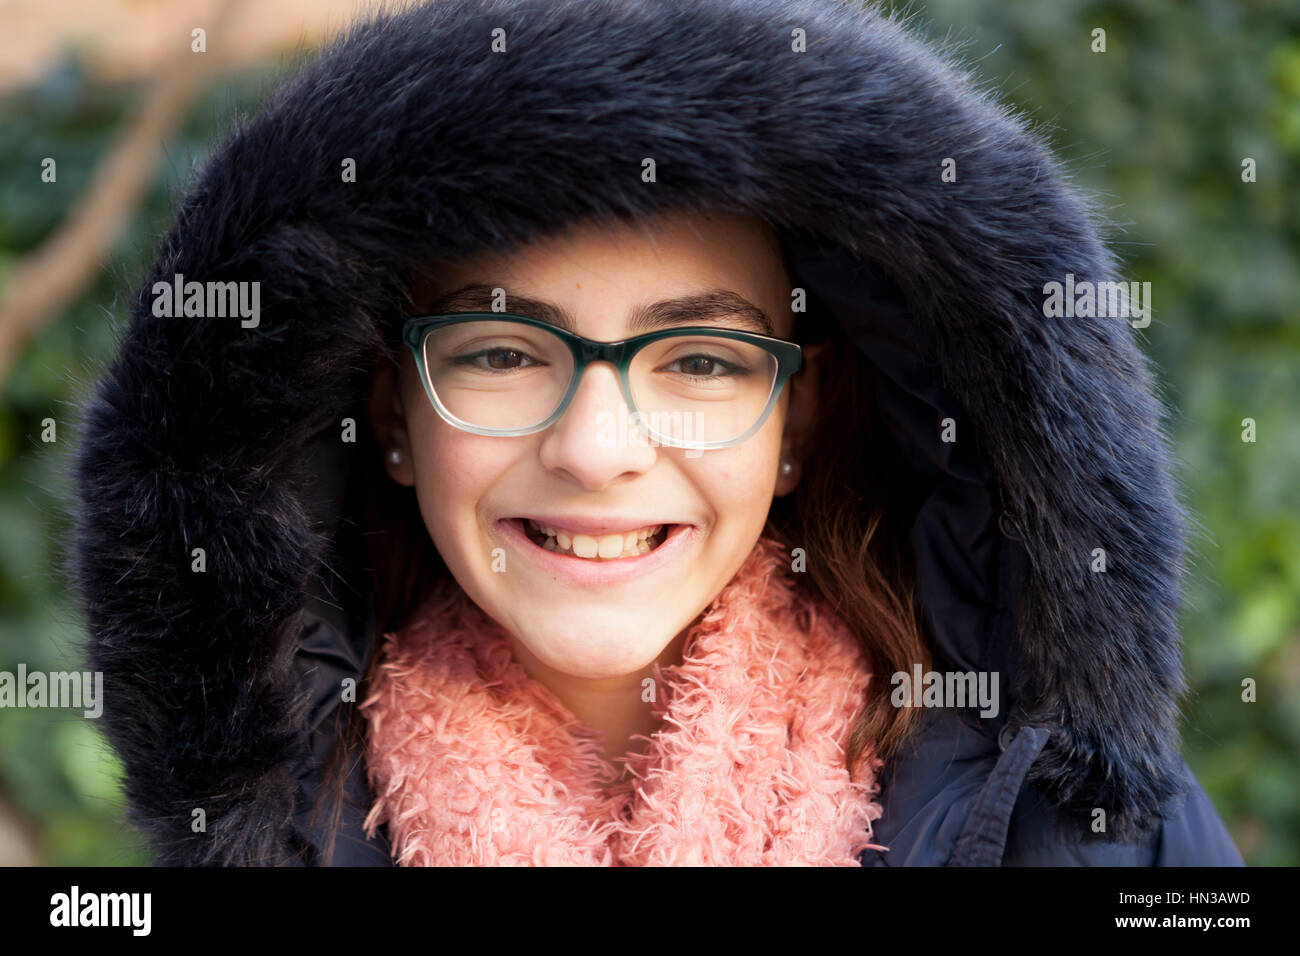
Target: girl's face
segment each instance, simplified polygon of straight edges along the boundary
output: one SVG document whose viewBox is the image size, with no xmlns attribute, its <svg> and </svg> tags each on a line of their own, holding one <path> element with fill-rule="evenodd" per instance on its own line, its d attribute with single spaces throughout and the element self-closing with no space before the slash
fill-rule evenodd
<svg viewBox="0 0 1300 956">
<path fill-rule="evenodd" d="M 551 670 L 580 679 L 607 679 L 638 672 L 660 658 L 734 575 L 757 542 L 774 496 L 791 491 L 797 478 L 802 435 L 812 414 L 811 351 L 763 425 L 749 440 L 730 448 L 699 451 L 656 445 L 626 426 L 628 413 L 613 366 L 599 362 L 588 367 L 565 414 L 546 430 L 523 437 L 486 437 L 462 431 L 442 420 L 428 400 L 409 350 L 402 348 L 400 369 L 377 371 L 371 401 L 371 420 L 383 448 L 401 448 L 401 461 L 386 465 L 394 481 L 414 487 L 428 532 L 451 572 L 470 598 L 513 637 L 515 648 Z M 515 299 L 542 300 L 569 316 L 577 334 L 608 342 L 632 336 L 629 322 L 638 310 L 659 301 L 721 291 L 738 296 L 769 317 L 775 337 L 790 338 L 793 326 L 790 280 L 770 233 L 761 221 L 724 214 L 681 214 L 658 217 L 653 232 L 635 224 L 586 225 L 500 256 L 491 252 L 444 265 L 414 297 L 423 312 L 436 300 L 469 284 L 505 290 L 503 311 L 533 313 Z M 562 532 L 630 532 L 663 526 L 648 554 L 608 561 L 609 538 L 594 558 L 547 551 L 526 534 L 527 516 Z M 484 297 L 441 302 L 438 311 L 492 311 L 491 293 Z M 739 314 L 691 322 L 758 331 Z M 780 476 L 782 459 L 795 461 L 794 475 Z"/>
</svg>

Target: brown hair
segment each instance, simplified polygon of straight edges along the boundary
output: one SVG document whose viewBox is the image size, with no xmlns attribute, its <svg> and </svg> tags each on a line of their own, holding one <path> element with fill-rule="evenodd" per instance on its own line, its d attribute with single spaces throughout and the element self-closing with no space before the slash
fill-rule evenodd
<svg viewBox="0 0 1300 956">
<path fill-rule="evenodd" d="M 930 657 L 913 597 L 914 573 L 908 530 L 919 502 L 901 455 L 883 426 L 871 396 L 874 367 L 822 304 L 810 297 L 808 312 L 798 315 L 793 338 L 802 344 L 825 343 L 819 358 L 819 413 L 808 447 L 817 450 L 804 459 L 799 485 L 792 494 L 774 500 L 763 533 L 791 548 L 805 549 L 808 574 L 799 578 L 825 598 L 858 639 L 873 678 L 847 743 L 847 767 L 867 751 L 887 762 L 898 754 L 920 717 L 916 708 L 898 708 L 891 704 L 889 675 L 921 664 L 923 671 L 930 668 Z M 369 551 L 376 630 L 370 662 L 357 700 L 365 700 L 378 664 L 381 635 L 402 627 L 430 585 L 448 572 L 425 527 L 414 490 L 390 481 L 367 423 L 359 452 L 363 471 L 357 486 Z M 334 781 L 326 864 L 332 852 L 347 769 L 363 756 L 364 722 L 353 707 L 342 707 L 340 739 L 325 775 Z M 317 811 L 330 787 L 322 786 Z"/>
<path fill-rule="evenodd" d="M 819 359 L 819 413 L 807 446 L 815 450 L 804 458 L 798 486 L 792 494 L 774 500 L 763 534 L 806 552 L 809 581 L 857 637 L 873 677 L 846 747 L 849 767 L 867 750 L 886 762 L 898 754 L 920 717 L 916 708 L 895 708 L 890 699 L 890 675 L 920 663 L 924 672 L 930 669 L 930 656 L 914 600 L 914 564 L 908 533 L 920 500 L 902 456 L 883 425 L 871 396 L 874 368 L 823 305 L 811 300 L 809 310 L 796 324 L 794 339 L 804 344 L 824 342 Z"/>
</svg>

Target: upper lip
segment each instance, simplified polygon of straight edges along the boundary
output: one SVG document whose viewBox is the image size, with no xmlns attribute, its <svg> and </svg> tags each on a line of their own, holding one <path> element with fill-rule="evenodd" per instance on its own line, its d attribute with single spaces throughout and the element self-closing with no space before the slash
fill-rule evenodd
<svg viewBox="0 0 1300 956">
<path fill-rule="evenodd" d="M 533 514 L 515 516 L 524 519 L 530 519 L 541 525 L 565 531 L 596 536 L 606 534 L 625 533 L 647 527 L 685 523 L 655 518 L 647 518 L 616 516 L 548 515 Z"/>
</svg>

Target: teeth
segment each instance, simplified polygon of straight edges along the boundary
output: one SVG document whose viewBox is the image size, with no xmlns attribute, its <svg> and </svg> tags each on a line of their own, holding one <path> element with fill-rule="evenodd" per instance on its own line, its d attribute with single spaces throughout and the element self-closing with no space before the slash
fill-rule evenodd
<svg viewBox="0 0 1300 956">
<path fill-rule="evenodd" d="M 545 550 L 569 554 L 588 559 L 612 559 L 642 555 L 652 550 L 655 545 L 654 539 L 663 529 L 663 525 L 651 526 L 623 533 L 596 536 L 584 534 L 571 535 L 559 530 L 528 519 L 528 526 L 545 536 L 542 546 Z"/>
</svg>

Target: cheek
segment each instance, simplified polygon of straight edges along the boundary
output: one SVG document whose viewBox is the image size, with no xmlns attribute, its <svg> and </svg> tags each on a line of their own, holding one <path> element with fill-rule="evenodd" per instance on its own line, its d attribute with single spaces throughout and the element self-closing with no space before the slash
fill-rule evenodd
<svg viewBox="0 0 1300 956">
<path fill-rule="evenodd" d="M 703 458 L 683 460 L 693 485 L 705 496 L 719 523 L 725 523 L 738 530 L 741 525 L 750 531 L 761 528 L 766 520 L 775 490 L 780 449 L 780 430 L 770 431 L 765 429 L 748 442 L 734 448 L 703 453 Z"/>
<path fill-rule="evenodd" d="M 434 414 L 419 416 L 412 421 L 409 434 L 412 450 L 415 484 L 421 512 L 431 535 L 440 547 L 446 545 L 450 536 L 469 526 L 475 519 L 477 506 L 506 465 L 502 458 L 505 443 L 460 431 L 444 422 Z"/>
</svg>

